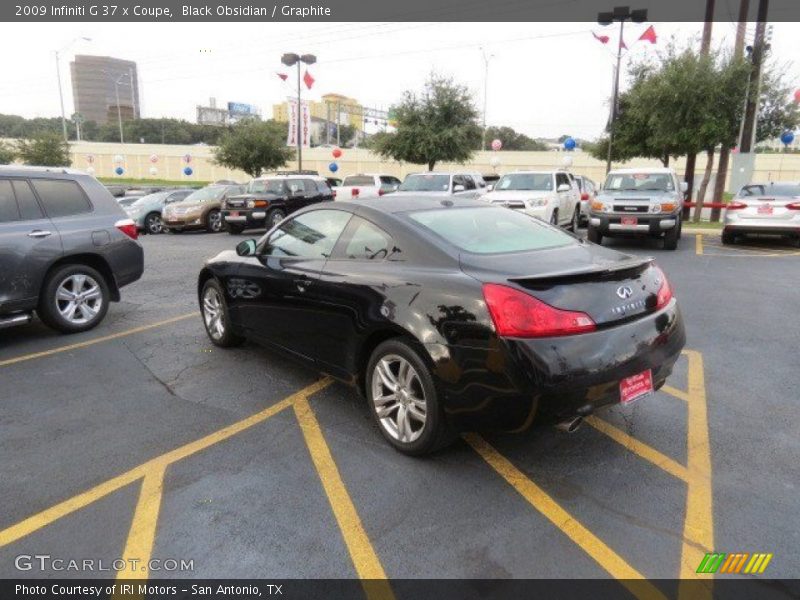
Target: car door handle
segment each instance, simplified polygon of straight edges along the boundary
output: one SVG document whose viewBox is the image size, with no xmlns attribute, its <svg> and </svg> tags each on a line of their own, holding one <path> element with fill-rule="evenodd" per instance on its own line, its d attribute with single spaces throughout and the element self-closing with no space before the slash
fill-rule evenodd
<svg viewBox="0 0 800 600">
<path fill-rule="evenodd" d="M 43 230 L 34 230 L 30 232 L 27 235 L 32 238 L 43 238 L 51 235 L 53 234 L 49 231 Z"/>
</svg>

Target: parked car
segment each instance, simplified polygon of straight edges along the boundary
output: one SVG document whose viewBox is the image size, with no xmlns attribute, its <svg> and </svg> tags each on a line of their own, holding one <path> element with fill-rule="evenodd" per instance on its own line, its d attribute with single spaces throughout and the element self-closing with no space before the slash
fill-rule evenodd
<svg viewBox="0 0 800 600">
<path fill-rule="evenodd" d="M 333 188 L 332 189 L 340 187 L 342 184 L 342 179 L 334 177 L 326 177 L 326 181 L 328 182 L 329 187 Z"/>
<path fill-rule="evenodd" d="M 685 343 L 684 324 L 665 274 L 648 258 L 637 258 L 590 244 L 535 218 L 477 200 L 458 202 L 431 196 L 397 196 L 386 202 L 338 202 L 307 207 L 278 224 L 259 240 L 246 240 L 208 261 L 199 273 L 197 292 L 204 325 L 213 344 L 233 347 L 247 338 L 282 351 L 355 386 L 368 398 L 369 409 L 384 438 L 400 452 L 423 455 L 450 441 L 454 430 L 480 428 L 509 429 L 528 426 L 537 413 L 576 428 L 581 418 L 607 404 L 628 403 L 663 386 Z"/>
<path fill-rule="evenodd" d="M 225 227 L 221 209 L 224 201 L 229 196 L 242 193 L 244 186 L 238 185 L 216 185 L 212 184 L 194 192 L 181 201 L 166 205 L 162 212 L 162 224 L 165 229 L 173 234 L 193 229 L 203 229 L 214 233 L 221 232 Z"/>
<path fill-rule="evenodd" d="M 359 174 L 345 177 L 340 187 L 336 189 L 336 200 L 364 199 L 377 198 L 389 193 L 397 191 L 402 182 L 399 179 L 390 175 L 372 174 Z"/>
<path fill-rule="evenodd" d="M 249 182 L 244 193 L 228 197 L 223 207 L 222 214 L 229 233 L 238 234 L 246 229 L 272 227 L 293 212 L 308 205 L 333 200 L 333 193 L 325 178 L 311 175 L 289 175 L 258 178 Z"/>
<path fill-rule="evenodd" d="M 162 211 L 166 205 L 182 201 L 195 191 L 191 189 L 178 189 L 169 191 L 164 191 L 140 197 L 126 208 L 126 213 L 136 224 L 138 230 L 151 234 L 163 233 Z"/>
<path fill-rule="evenodd" d="M 136 227 L 105 188 L 93 177 L 82 172 L 68 169 L 44 168 L 0 167 L 0 311 L 0 329 L 29 322 L 34 312 L 48 326 L 61 332 L 72 333 L 89 330 L 102 322 L 111 301 L 120 301 L 120 288 L 141 278 L 143 270 L 143 249 L 137 241 Z"/>
<path fill-rule="evenodd" d="M 139 199 L 143 197 L 143 195 L 126 195 L 121 197 L 117 197 L 116 200 L 120 207 L 124 209 L 131 205 Z"/>
<path fill-rule="evenodd" d="M 605 183 L 591 207 L 588 228 L 588 240 L 600 244 L 604 236 L 647 236 L 663 239 L 664 249 L 675 250 L 681 236 L 683 195 L 687 188 L 686 183 L 679 180 L 673 170 L 668 168 L 615 169 L 608 173 Z"/>
<path fill-rule="evenodd" d="M 573 184 L 572 180 L 566 171 L 519 171 L 506 174 L 501 177 L 494 189 L 482 198 L 486 201 L 520 211 L 552 224 L 563 226 L 576 230 L 580 212 L 580 197 L 577 190 L 577 184 Z"/>
<path fill-rule="evenodd" d="M 800 182 L 769 182 L 748 184 L 741 189 L 727 206 L 725 210 L 722 238 L 723 244 L 734 244 L 738 238 L 751 234 L 765 234 L 780 235 L 792 238 L 800 247 Z"/>
<path fill-rule="evenodd" d="M 589 216 L 591 208 L 591 203 L 596 200 L 597 194 L 597 186 L 594 181 L 583 175 L 575 175 L 575 179 L 580 193 L 580 207 L 579 225 L 587 225 Z"/>
<path fill-rule="evenodd" d="M 473 199 L 483 195 L 483 191 L 479 188 L 471 174 L 461 173 L 425 172 L 427 173 L 411 174 L 407 175 L 395 193 L 400 196 L 409 195 L 415 196 L 424 195 L 437 197 L 448 196 L 464 199 Z"/>
<path fill-rule="evenodd" d="M 487 191 L 492 191 L 497 183 L 501 177 L 501 175 L 497 173 L 490 173 L 488 174 L 483 174 L 482 176 L 484 180 L 487 185 Z"/>
</svg>

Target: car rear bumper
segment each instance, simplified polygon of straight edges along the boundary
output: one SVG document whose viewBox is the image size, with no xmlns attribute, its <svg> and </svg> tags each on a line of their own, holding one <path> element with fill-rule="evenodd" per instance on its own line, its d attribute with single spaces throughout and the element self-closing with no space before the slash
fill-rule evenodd
<svg viewBox="0 0 800 600">
<path fill-rule="evenodd" d="M 677 214 L 668 214 L 664 215 L 658 214 L 631 213 L 630 215 L 597 213 L 591 213 L 589 220 L 590 225 L 604 235 L 659 235 L 677 226 L 679 218 Z M 623 217 L 634 217 L 638 220 L 636 225 L 622 224 Z"/>
<path fill-rule="evenodd" d="M 665 309 L 646 317 L 586 334 L 553 338 L 529 339 L 495 339 L 496 344 L 488 350 L 448 347 L 444 356 L 434 358 L 437 365 L 435 373 L 445 394 L 445 412 L 458 428 L 485 427 L 514 430 L 527 428 L 538 413 L 551 419 L 590 414 L 597 408 L 620 401 L 620 380 L 650 369 L 655 389 L 660 387 L 671 373 L 685 343 L 685 330 L 677 303 L 673 300 Z"/>
<path fill-rule="evenodd" d="M 800 218 L 796 217 L 790 219 L 740 218 L 726 218 L 724 222 L 724 230 L 740 233 L 757 233 L 783 235 L 800 235 Z"/>
<path fill-rule="evenodd" d="M 258 209 L 254 210 L 248 209 L 223 209 L 222 214 L 224 221 L 232 225 L 248 228 L 262 228 L 266 226 L 266 221 L 267 209 Z"/>
</svg>

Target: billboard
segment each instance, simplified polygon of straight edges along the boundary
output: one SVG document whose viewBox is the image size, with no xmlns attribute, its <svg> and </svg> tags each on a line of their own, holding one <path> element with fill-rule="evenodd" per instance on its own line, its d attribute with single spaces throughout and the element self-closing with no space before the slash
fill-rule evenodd
<svg viewBox="0 0 800 600">
<path fill-rule="evenodd" d="M 227 102 L 228 112 L 231 116 L 255 116 L 259 114 L 259 112 L 256 106 L 250 104 L 237 102 Z"/>
</svg>

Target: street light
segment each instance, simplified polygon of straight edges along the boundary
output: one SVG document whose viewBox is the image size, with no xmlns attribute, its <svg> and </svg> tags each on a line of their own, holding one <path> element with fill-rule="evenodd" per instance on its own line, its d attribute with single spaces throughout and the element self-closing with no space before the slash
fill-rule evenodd
<svg viewBox="0 0 800 600">
<path fill-rule="evenodd" d="M 59 50 L 55 50 L 55 58 L 57 71 L 58 87 L 60 102 L 61 116 L 64 142 L 68 141 L 67 127 L 65 114 L 63 94 L 60 71 L 60 53 L 64 52 L 77 42 L 82 40 L 85 41 L 91 41 L 91 38 L 87 37 L 79 37 L 73 39 L 66 45 Z"/>
<path fill-rule="evenodd" d="M 124 143 L 123 128 L 121 116 L 121 112 L 119 92 L 119 85 L 123 84 L 125 79 L 128 78 L 129 73 L 122 73 L 114 80 L 116 103 L 118 118 L 118 122 L 120 138 L 120 143 Z M 103 73 L 110 77 L 115 75 L 104 70 Z"/>
<path fill-rule="evenodd" d="M 488 84 L 489 62 L 495 56 L 491 54 L 488 57 L 483 47 L 480 48 L 485 66 L 484 79 L 484 90 L 483 113 L 483 122 L 482 143 L 481 150 L 486 150 L 486 137 L 487 123 L 486 119 L 487 111 L 487 98 Z"/>
<path fill-rule="evenodd" d="M 624 22 L 629 21 L 640 23 L 647 20 L 647 9 L 641 9 L 630 10 L 629 6 L 615 6 L 611 12 L 599 12 L 597 21 L 600 25 L 607 26 L 618 20 L 620 25 L 615 76 L 613 91 L 612 108 L 607 157 L 606 169 L 607 173 L 611 170 L 611 160 L 615 126 L 617 115 L 621 58 L 623 39 Z"/>
<path fill-rule="evenodd" d="M 309 54 L 299 55 L 295 53 L 284 53 L 280 61 L 285 65 L 289 67 L 297 64 L 297 124 L 298 128 L 297 143 L 298 165 L 298 172 L 302 170 L 302 142 L 301 135 L 302 131 L 301 114 L 301 62 L 310 65 L 316 63 L 316 56 Z"/>
</svg>

